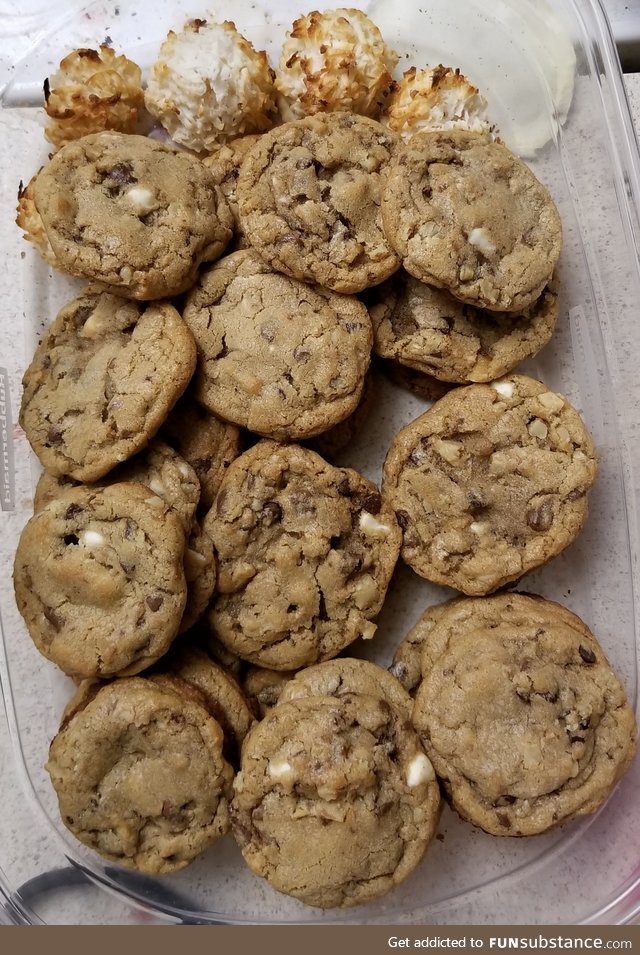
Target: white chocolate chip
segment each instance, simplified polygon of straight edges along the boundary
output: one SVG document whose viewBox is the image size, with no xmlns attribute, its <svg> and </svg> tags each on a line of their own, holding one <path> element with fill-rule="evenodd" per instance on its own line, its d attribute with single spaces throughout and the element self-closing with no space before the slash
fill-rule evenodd
<svg viewBox="0 0 640 955">
<path fill-rule="evenodd" d="M 390 529 L 388 525 L 380 522 L 367 511 L 361 511 L 359 518 L 359 527 L 366 535 L 375 538 L 384 538 L 388 536 Z"/>
<path fill-rule="evenodd" d="M 137 185 L 130 188 L 125 192 L 124 197 L 137 215 L 143 216 L 158 208 L 158 203 L 155 195 L 150 189 Z"/>
<path fill-rule="evenodd" d="M 548 432 L 547 424 L 539 418 L 533 418 L 531 422 L 528 424 L 527 429 L 530 435 L 540 439 L 546 439 Z"/>
<path fill-rule="evenodd" d="M 361 576 L 356 585 L 354 593 L 354 602 L 359 609 L 363 610 L 371 606 L 378 597 L 378 589 L 375 581 L 370 574 L 365 574 Z"/>
<path fill-rule="evenodd" d="M 164 509 L 165 505 L 164 500 L 155 493 L 152 497 L 145 499 L 145 503 L 157 509 Z"/>
<path fill-rule="evenodd" d="M 84 531 L 79 535 L 79 539 L 82 544 L 88 547 L 92 547 L 99 546 L 105 543 L 105 539 L 103 535 L 96 531 L 88 529 Z"/>
<path fill-rule="evenodd" d="M 496 247 L 491 240 L 489 233 L 484 228 L 474 228 L 469 234 L 468 239 L 469 243 L 476 248 L 478 248 L 480 252 L 486 255 L 490 255 L 496 251 Z"/>
<path fill-rule="evenodd" d="M 474 269 L 469 266 L 465 265 L 460 268 L 459 273 L 459 280 L 463 282 L 465 281 L 469 281 L 473 278 L 475 274 Z"/>
<path fill-rule="evenodd" d="M 210 561 L 206 556 L 188 547 L 185 552 L 184 562 L 190 565 L 202 567 L 208 565 Z"/>
<path fill-rule="evenodd" d="M 407 768 L 407 785 L 411 788 L 435 780 L 435 771 L 428 757 L 424 753 L 419 753 L 412 759 Z"/>
<path fill-rule="evenodd" d="M 180 473 L 185 479 L 190 479 L 190 469 L 186 462 L 182 462 L 178 462 L 177 466 Z"/>
<path fill-rule="evenodd" d="M 163 497 L 168 493 L 164 483 L 155 477 L 150 480 L 148 485 L 151 490 L 160 497 Z"/>
<path fill-rule="evenodd" d="M 571 437 L 569 432 L 563 425 L 559 425 L 555 431 L 555 436 L 558 441 L 564 444 L 569 444 L 571 441 Z"/>
<path fill-rule="evenodd" d="M 537 399 L 545 408 L 554 413 L 560 412 L 564 406 L 564 399 L 558 394 L 551 392 L 545 392 L 537 396 Z"/>
<path fill-rule="evenodd" d="M 513 397 L 514 391 L 513 383 L 507 380 L 502 379 L 497 381 L 491 382 L 491 387 L 502 396 L 509 398 Z"/>
<path fill-rule="evenodd" d="M 573 452 L 573 459 L 576 461 L 587 461 L 587 456 L 582 450 L 578 449 Z"/>
<path fill-rule="evenodd" d="M 288 776 L 292 773 L 293 768 L 288 761 L 284 760 L 272 759 L 268 765 L 268 773 L 271 778 L 278 779 Z"/>
<path fill-rule="evenodd" d="M 476 535 L 481 536 L 487 534 L 490 528 L 490 524 L 487 522 L 473 522 L 469 525 L 469 529 Z"/>
<path fill-rule="evenodd" d="M 367 620 L 362 627 L 361 636 L 363 640 L 371 640 L 374 636 L 378 626 Z"/>
<path fill-rule="evenodd" d="M 449 463 L 454 464 L 460 463 L 462 451 L 462 445 L 458 442 L 441 439 L 434 439 L 431 443 L 437 454 Z"/>
</svg>

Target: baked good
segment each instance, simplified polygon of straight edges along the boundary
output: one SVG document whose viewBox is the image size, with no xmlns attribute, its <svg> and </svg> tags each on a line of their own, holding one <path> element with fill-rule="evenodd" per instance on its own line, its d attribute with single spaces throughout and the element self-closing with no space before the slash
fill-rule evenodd
<svg viewBox="0 0 640 955">
<path fill-rule="evenodd" d="M 52 248 L 42 221 L 34 202 L 33 191 L 36 176 L 33 176 L 25 187 L 21 180 L 18 191 L 18 199 L 16 223 L 23 231 L 25 240 L 31 242 L 45 262 L 56 269 L 60 267 Z"/>
<path fill-rule="evenodd" d="M 407 272 L 422 282 L 445 288 L 462 301 L 499 311 L 520 312 L 532 305 L 548 284 L 560 254 L 562 238 L 561 220 L 551 196 L 524 162 L 486 134 L 461 130 L 419 132 L 397 150 L 388 170 L 382 197 L 382 211 L 385 233 Z"/>
<path fill-rule="evenodd" d="M 392 84 L 392 73 L 399 56 L 386 45 L 378 27 L 363 11 L 353 8 L 338 8 L 321 12 L 315 10 L 295 20 L 284 41 L 276 76 L 279 110 L 284 120 L 289 121 L 320 112 L 347 111 L 373 117 L 378 116 L 385 96 Z"/>
<path fill-rule="evenodd" d="M 249 242 L 273 268 L 301 281 L 318 284 L 338 292 L 355 293 L 384 280 L 399 267 L 400 262 L 383 232 L 380 205 L 382 180 L 395 144 L 395 137 L 374 120 L 344 112 L 317 115 L 282 125 L 263 135 L 247 154 L 240 170 L 237 187 L 237 200 L 242 225 Z"/>
<path fill-rule="evenodd" d="M 394 82 L 386 99 L 381 121 L 391 129 L 406 139 L 423 130 L 470 129 L 479 132 L 491 133 L 492 129 L 487 117 L 488 105 L 487 100 L 479 91 L 459 70 L 441 64 L 431 69 L 418 69 L 414 66 L 405 71 L 400 80 Z"/>
<path fill-rule="evenodd" d="M 214 548 L 211 540 L 199 521 L 194 519 L 189 533 L 184 556 L 184 569 L 187 588 L 187 599 L 179 630 L 182 633 L 192 628 L 205 612 L 215 589 L 217 570 Z"/>
<path fill-rule="evenodd" d="M 389 668 L 389 672 L 398 680 L 406 691 L 413 697 L 422 680 L 422 658 L 424 645 L 431 632 L 442 616 L 452 605 L 463 598 L 452 598 L 454 599 L 427 608 L 416 623 L 402 640 L 395 650 L 392 663 Z"/>
<path fill-rule="evenodd" d="M 595 478 L 597 466 L 594 444 L 581 418 L 567 400 L 532 378 L 516 375 L 487 384 L 476 384 L 453 389 L 413 422 L 401 430 L 392 443 L 384 465 L 383 493 L 403 529 L 402 557 L 419 575 L 472 596 L 487 594 L 553 558 L 572 542 L 587 517 L 587 493 Z"/>
<path fill-rule="evenodd" d="M 250 662 L 278 670 L 289 670 L 330 658 L 359 637 L 372 638 L 376 628 L 372 620 L 381 608 L 398 553 L 401 535 L 390 509 L 382 503 L 377 487 L 352 470 L 333 467 L 308 449 L 263 440 L 239 457 L 228 469 L 213 507 L 204 523 L 219 556 L 218 591 L 207 617 L 217 637 L 234 652 Z"/>
<path fill-rule="evenodd" d="M 234 236 L 232 245 L 227 251 L 236 251 L 243 248 L 249 247 L 240 219 L 236 194 L 237 182 L 241 165 L 247 153 L 259 139 L 259 134 L 248 134 L 218 145 L 211 153 L 202 160 L 210 171 L 214 180 L 224 194 L 234 219 Z"/>
<path fill-rule="evenodd" d="M 250 665 L 242 678 L 243 689 L 251 703 L 255 712 L 263 719 L 266 713 L 278 703 L 282 690 L 293 677 L 297 671 L 278 671 L 258 666 Z"/>
<path fill-rule="evenodd" d="M 14 583 L 17 606 L 39 651 L 71 676 L 82 678 L 138 673 L 165 653 L 177 633 L 187 596 L 183 567 L 185 536 L 179 519 L 167 504 L 141 484 L 123 483 L 97 489 L 80 487 L 66 491 L 30 519 L 21 533 L 14 564 Z"/>
<path fill-rule="evenodd" d="M 174 141 L 196 152 L 208 151 L 219 142 L 245 134 L 271 128 L 276 110 L 275 102 L 274 75 L 264 51 L 257 51 L 230 21 L 218 23 L 196 18 L 188 21 L 179 33 L 170 30 L 150 71 L 145 96 L 145 107 L 168 131 Z"/>
<path fill-rule="evenodd" d="M 409 367 L 390 360 L 378 359 L 376 365 L 389 380 L 398 387 L 409 392 L 424 401 L 432 403 L 438 400 L 451 389 L 452 385 L 441 381 L 429 375 Z"/>
<path fill-rule="evenodd" d="M 39 345 L 22 381 L 24 386 L 19 421 L 42 465 L 55 474 L 70 476 L 79 481 L 95 481 L 144 447 L 158 430 L 175 402 L 185 389 L 195 369 L 196 347 L 191 333 L 174 308 L 167 303 L 144 306 L 90 287 L 61 310 Z"/>
<path fill-rule="evenodd" d="M 410 721 L 413 703 L 410 697 L 397 678 L 388 671 L 372 662 L 358 658 L 340 657 L 299 670 L 283 687 L 278 698 L 278 704 L 293 700 L 311 697 L 334 697 L 338 698 L 353 694 L 363 694 L 380 699 L 396 709 L 406 719 Z"/>
<path fill-rule="evenodd" d="M 228 830 L 228 805 L 234 773 L 222 756 L 222 730 L 204 708 L 175 692 L 140 677 L 117 680 L 102 687 L 72 714 L 51 744 L 46 767 L 58 798 L 62 820 L 76 838 L 109 860 L 153 875 L 182 869 Z"/>
<path fill-rule="evenodd" d="M 203 273 L 188 297 L 182 316 L 195 337 L 198 350 L 198 363 L 194 379 L 194 395 L 206 408 L 218 416 L 261 435 L 285 441 L 296 441 L 329 429 L 349 415 L 359 403 L 370 359 L 372 340 L 371 324 L 366 308 L 357 299 L 307 285 L 272 270 L 254 250 L 243 250 L 226 257 Z"/>
<path fill-rule="evenodd" d="M 352 413 L 329 429 L 304 442 L 307 447 L 319 454 L 329 462 L 333 462 L 337 455 L 344 450 L 357 438 L 369 419 L 375 406 L 378 388 L 377 372 L 370 366 L 365 378 L 362 392 L 359 402 Z"/>
<path fill-rule="evenodd" d="M 229 465 L 240 453 L 240 433 L 237 427 L 216 417 L 197 403 L 193 394 L 193 390 L 190 386 L 169 413 L 162 427 L 162 435 L 194 469 L 199 479 L 201 488 L 200 509 L 205 512 L 211 507 L 223 477 Z"/>
<path fill-rule="evenodd" d="M 194 282 L 199 264 L 219 257 L 232 236 L 233 220 L 227 203 L 208 170 L 196 157 L 146 137 L 115 132 L 89 134 L 62 147 L 38 174 L 33 187 L 34 201 L 60 268 L 77 276 L 99 282 L 110 290 L 135 299 L 156 299 L 180 294 Z"/>
<path fill-rule="evenodd" d="M 541 833 L 576 816 L 596 811 L 629 765 L 635 750 L 636 724 L 623 688 L 611 669 L 602 650 L 582 620 L 558 604 L 533 595 L 503 594 L 488 598 L 458 600 L 442 615 L 424 641 L 421 684 L 416 695 L 413 720 L 452 806 L 467 820 L 495 835 L 523 836 Z"/>
<path fill-rule="evenodd" d="M 310 697 L 276 705 L 250 732 L 243 747 L 241 769 L 234 782 L 234 795 L 230 810 L 232 831 L 249 867 L 278 890 L 311 905 L 326 908 L 362 904 L 380 896 L 401 882 L 420 862 L 438 824 L 440 797 L 435 775 L 413 729 L 394 707 L 375 697 L 358 694 L 341 697 Z"/>
<path fill-rule="evenodd" d="M 374 351 L 385 358 L 394 360 L 445 382 L 460 383 L 487 382 L 507 374 L 519 363 L 536 354 L 551 338 L 558 316 L 557 283 L 550 283 L 536 302 L 522 314 L 493 312 L 460 302 L 445 290 L 424 284 L 402 270 L 387 281 L 396 285 L 395 303 L 391 308 L 372 308 L 370 312 L 374 329 Z"/>
</svg>

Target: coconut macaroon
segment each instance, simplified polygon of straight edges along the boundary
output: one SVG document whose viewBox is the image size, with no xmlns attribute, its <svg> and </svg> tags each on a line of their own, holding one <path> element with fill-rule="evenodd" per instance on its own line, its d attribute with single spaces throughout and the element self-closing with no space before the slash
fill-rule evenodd
<svg viewBox="0 0 640 955">
<path fill-rule="evenodd" d="M 58 72 L 44 81 L 45 109 L 50 121 L 45 130 L 45 137 L 57 147 L 91 133 L 109 130 L 131 133 L 135 130 L 139 111 L 144 102 L 140 67 L 123 55 L 117 55 L 112 48 L 103 45 L 98 49 L 76 49 L 62 60 Z"/>
<path fill-rule="evenodd" d="M 168 132 L 176 143 L 198 152 L 210 151 L 220 142 L 248 133 L 263 131 L 272 127 L 275 107 L 274 75 L 264 51 L 257 52 L 250 42 L 238 32 L 232 22 L 215 23 L 197 19 L 188 22 L 180 34 L 170 31 L 151 70 L 145 97 L 146 107 Z"/>
<path fill-rule="evenodd" d="M 417 132 L 424 130 L 469 129 L 480 132 L 490 132 L 492 128 L 487 117 L 488 102 L 476 87 L 472 85 L 458 69 L 438 65 L 433 69 L 417 69 L 412 67 L 404 73 L 401 80 L 393 83 L 381 120 L 405 139 Z"/>
<path fill-rule="evenodd" d="M 362 11 L 352 8 L 340 8 L 321 13 L 314 11 L 295 20 L 284 42 L 276 78 L 279 109 L 285 122 L 315 113 L 344 110 L 372 117 L 378 117 L 385 96 L 392 84 L 392 72 L 398 61 L 398 55 L 386 45 L 378 28 Z"/>
</svg>

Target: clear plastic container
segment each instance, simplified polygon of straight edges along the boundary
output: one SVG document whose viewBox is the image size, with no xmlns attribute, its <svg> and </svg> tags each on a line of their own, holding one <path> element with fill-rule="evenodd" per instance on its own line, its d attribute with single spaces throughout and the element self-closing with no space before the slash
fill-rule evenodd
<svg viewBox="0 0 640 955">
<path fill-rule="evenodd" d="M 118 5 L 33 5 L 32 15 L 7 21 L 0 45 L 0 65 L 9 81 L 2 95 L 2 274 L 0 278 L 0 423 L 4 465 L 0 479 L 0 566 L 2 570 L 0 676 L 7 720 L 0 723 L 3 764 L 13 755 L 1 782 L 4 810 L 0 833 L 0 893 L 11 897 L 3 916 L 17 921 L 316 922 L 378 923 L 608 923 L 632 921 L 640 907 L 640 765 L 637 761 L 600 813 L 534 839 L 495 839 L 464 823 L 446 808 L 436 840 L 418 870 L 400 887 L 375 904 L 350 910 L 321 912 L 279 894 L 250 873 L 229 836 L 181 873 L 156 880 L 116 868 L 77 843 L 63 827 L 43 763 L 71 685 L 34 649 L 14 605 L 10 576 L 17 536 L 30 514 L 38 467 L 16 422 L 21 376 L 43 328 L 80 284 L 50 272 L 11 224 L 18 179 L 27 180 L 48 155 L 42 132 L 41 83 L 68 50 L 106 40 L 146 68 L 169 27 L 179 28 L 189 15 L 225 19 L 224 4 L 160 0 L 142 4 L 124 0 Z M 520 151 L 552 192 L 563 218 L 565 238 L 561 262 L 561 319 L 552 343 L 521 369 L 565 394 L 582 413 L 599 447 L 601 465 L 586 527 L 574 544 L 545 568 L 526 576 L 523 587 L 566 604 L 591 626 L 636 704 L 638 663 L 637 527 L 634 503 L 637 492 L 631 468 L 633 428 L 629 401 L 639 398 L 632 317 L 640 299 L 638 196 L 640 192 L 640 164 L 616 55 L 603 12 L 596 0 L 555 0 L 553 12 L 537 0 L 378 3 L 360 3 L 379 22 L 389 43 L 404 54 L 402 64 L 458 66 L 489 98 L 491 116 L 508 144 Z M 449 595 L 399 567 L 372 646 L 355 650 L 387 664 L 395 645 L 427 606 Z M 382 459 L 395 430 L 422 410 L 425 404 L 389 385 L 384 388 L 375 416 L 342 459 L 379 481 Z M 275 57 L 284 30 L 302 10 L 298 2 L 235 2 L 233 15 L 239 29 Z"/>
</svg>

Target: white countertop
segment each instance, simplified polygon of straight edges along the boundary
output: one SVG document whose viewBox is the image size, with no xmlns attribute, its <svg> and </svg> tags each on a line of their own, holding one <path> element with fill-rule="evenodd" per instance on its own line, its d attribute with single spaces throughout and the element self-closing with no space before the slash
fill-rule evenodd
<svg viewBox="0 0 640 955">
<path fill-rule="evenodd" d="M 25 797 L 16 771 L 12 753 L 6 737 L 0 734 L 0 764 L 3 768 L 0 784 L 3 811 L 0 815 L 0 864 L 9 883 L 14 887 L 50 869 L 65 864 L 59 845 L 51 835 L 45 832 L 40 819 L 36 820 Z M 88 920 L 86 896 L 70 899 L 52 899 L 41 911 L 42 917 L 52 921 L 79 923 Z M 640 485 L 640 376 L 637 376 L 635 387 L 629 390 L 628 403 L 632 441 L 631 446 L 632 466 L 635 477 L 636 499 Z M 139 916 L 130 916 L 126 908 L 105 897 L 104 905 L 100 904 L 98 893 L 94 893 L 91 903 L 101 922 L 139 920 Z M 628 324 L 620 329 L 622 340 L 627 342 L 632 356 L 640 356 L 640 331 L 637 314 L 620 318 Z M 636 127 L 640 129 L 640 73 L 625 76 L 625 83 Z"/>
</svg>

